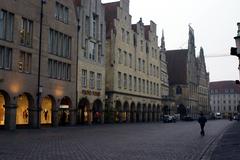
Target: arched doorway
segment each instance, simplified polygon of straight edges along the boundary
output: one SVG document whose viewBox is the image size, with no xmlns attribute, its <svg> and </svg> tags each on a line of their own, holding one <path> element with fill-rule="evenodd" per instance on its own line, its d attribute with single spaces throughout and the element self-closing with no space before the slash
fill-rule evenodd
<svg viewBox="0 0 240 160">
<path fill-rule="evenodd" d="M 159 104 L 157 106 L 157 121 L 160 121 L 161 112 L 160 114 L 161 111 L 161 108 Z"/>
<path fill-rule="evenodd" d="M 142 120 L 143 122 L 147 122 L 147 118 L 148 120 L 147 115 L 147 109 L 146 104 L 143 104 L 143 109 L 142 116 Z"/>
<path fill-rule="evenodd" d="M 79 103 L 78 108 L 77 118 L 78 124 L 90 124 L 92 121 L 92 115 L 91 111 L 90 104 L 89 100 L 86 98 L 82 98 Z"/>
<path fill-rule="evenodd" d="M 93 104 L 92 115 L 93 119 L 93 123 L 96 124 L 101 124 L 102 120 L 103 109 L 103 105 L 101 101 L 102 100 L 97 99 Z"/>
<path fill-rule="evenodd" d="M 135 122 L 136 120 L 136 111 L 135 104 L 133 101 L 131 104 L 130 118 L 130 122 Z"/>
<path fill-rule="evenodd" d="M 28 125 L 29 123 L 29 119 L 30 115 L 29 112 L 29 108 L 31 105 L 32 107 L 34 102 L 32 96 L 30 94 L 26 93 L 23 94 L 18 96 L 17 98 L 17 102 L 16 117 L 16 124 L 19 125 Z"/>
<path fill-rule="evenodd" d="M 178 114 L 180 114 L 180 119 L 181 119 L 185 116 L 187 115 L 187 111 L 186 107 L 182 104 L 181 103 L 177 109 Z"/>
<path fill-rule="evenodd" d="M 154 103 L 152 110 L 152 121 L 155 122 L 156 120 L 157 113 L 156 106 Z"/>
<path fill-rule="evenodd" d="M 114 118 L 114 122 L 119 123 L 123 122 L 122 121 L 121 108 L 121 106 L 122 106 L 120 101 L 116 101 L 115 105 Z"/>
<path fill-rule="evenodd" d="M 148 113 L 148 117 L 147 121 L 150 122 L 152 121 L 152 111 L 151 104 L 148 104 L 147 113 Z"/>
<path fill-rule="evenodd" d="M 165 105 L 162 110 L 164 116 L 165 115 L 169 115 L 170 114 L 170 110 L 169 106 Z"/>
<path fill-rule="evenodd" d="M 137 109 L 136 120 L 137 122 L 141 122 L 142 120 L 142 114 L 141 109 L 141 105 L 139 102 L 137 105 Z"/>
<path fill-rule="evenodd" d="M 129 104 L 126 100 L 126 102 L 124 102 L 122 116 L 122 122 L 126 122 L 125 123 L 129 122 Z"/>
<path fill-rule="evenodd" d="M 43 98 L 41 102 L 41 124 L 52 124 L 52 114 L 53 106 L 55 105 L 55 101 L 53 97 L 51 96 L 47 96 Z"/>
<path fill-rule="evenodd" d="M 58 112 L 58 117 L 59 125 L 62 126 L 70 124 L 70 110 L 69 110 L 71 107 L 72 103 L 70 98 L 65 96 L 65 97 L 62 98 L 60 104 Z"/>
</svg>

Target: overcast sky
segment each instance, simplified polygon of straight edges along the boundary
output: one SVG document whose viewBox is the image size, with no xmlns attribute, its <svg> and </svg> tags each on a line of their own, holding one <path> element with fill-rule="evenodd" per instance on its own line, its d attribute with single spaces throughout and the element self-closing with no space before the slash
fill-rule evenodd
<svg viewBox="0 0 240 160">
<path fill-rule="evenodd" d="M 229 56 L 231 46 L 235 46 L 235 41 L 233 38 L 237 33 L 237 22 L 240 22 L 240 0 L 130 0 L 130 15 L 132 15 L 132 23 L 136 23 L 141 16 L 145 25 L 149 24 L 149 20 L 153 20 L 157 25 L 158 34 L 160 43 L 161 31 L 163 28 L 165 33 L 166 47 L 169 50 L 174 49 L 187 48 L 188 36 L 188 23 L 194 28 L 195 37 L 196 52 L 198 56 L 200 46 L 202 46 L 206 57 L 207 71 L 210 72 L 210 81 L 231 80 L 239 79 L 238 62 L 237 57 Z M 118 0 L 102 0 L 102 3 L 113 2 Z"/>
</svg>

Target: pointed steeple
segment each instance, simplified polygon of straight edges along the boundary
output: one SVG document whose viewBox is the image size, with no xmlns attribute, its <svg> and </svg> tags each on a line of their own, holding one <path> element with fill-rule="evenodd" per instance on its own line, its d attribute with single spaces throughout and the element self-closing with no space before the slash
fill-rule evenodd
<svg viewBox="0 0 240 160">
<path fill-rule="evenodd" d="M 165 45 L 165 39 L 164 34 L 164 30 L 162 30 L 161 44 L 160 49 L 162 50 L 160 51 L 165 51 L 166 50 Z"/>
<path fill-rule="evenodd" d="M 202 47 L 200 47 L 200 57 L 204 57 L 204 51 Z"/>
<path fill-rule="evenodd" d="M 189 53 L 192 54 L 192 52 L 195 56 L 195 44 L 194 31 L 192 27 L 191 27 L 189 23 L 189 32 L 188 47 Z"/>
</svg>

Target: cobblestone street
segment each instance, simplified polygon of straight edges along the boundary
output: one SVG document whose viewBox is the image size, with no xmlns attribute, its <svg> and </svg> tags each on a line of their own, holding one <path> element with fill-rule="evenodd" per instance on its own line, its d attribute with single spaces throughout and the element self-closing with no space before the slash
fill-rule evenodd
<svg viewBox="0 0 240 160">
<path fill-rule="evenodd" d="M 206 128 L 206 137 L 201 137 L 199 133 L 200 131 L 198 123 L 196 121 L 192 122 L 162 123 L 147 123 L 131 124 L 109 125 L 85 126 L 54 128 L 43 128 L 39 130 L 27 129 L 19 129 L 13 132 L 0 130 L 0 160 L 50 160 L 54 159 L 61 160 L 139 160 L 198 160 L 206 150 L 209 144 L 225 130 L 225 129 L 233 123 L 225 120 L 219 120 L 215 121 L 208 121 Z"/>
</svg>

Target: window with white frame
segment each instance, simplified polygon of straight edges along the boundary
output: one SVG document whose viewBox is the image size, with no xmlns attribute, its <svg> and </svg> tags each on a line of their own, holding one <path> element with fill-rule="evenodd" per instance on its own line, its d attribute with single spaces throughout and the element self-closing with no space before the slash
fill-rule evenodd
<svg viewBox="0 0 240 160">
<path fill-rule="evenodd" d="M 97 37 L 97 15 L 93 14 L 92 19 L 92 27 L 91 25 L 92 31 L 92 35 L 95 40 Z"/>
<path fill-rule="evenodd" d="M 97 87 L 97 90 L 101 90 L 102 88 L 102 74 L 101 73 L 97 73 L 97 85 L 96 83 Z"/>
<path fill-rule="evenodd" d="M 94 89 L 95 87 L 95 73 L 91 71 L 90 70 L 90 74 L 89 81 L 90 79 L 89 85 L 91 89 Z"/>
<path fill-rule="evenodd" d="M 127 36 L 127 42 L 129 45 L 130 39 L 129 32 L 128 31 L 126 32 Z"/>
<path fill-rule="evenodd" d="M 100 63 L 101 65 L 102 61 L 102 45 L 98 45 L 98 63 Z"/>
<path fill-rule="evenodd" d="M 14 21 L 14 14 L 11 13 L 2 9 L 1 11 L 0 9 L 0 39 L 8 41 L 13 41 L 13 33 L 14 29 L 13 31 Z"/>
<path fill-rule="evenodd" d="M 48 73 L 50 78 L 63 80 L 70 81 L 71 79 L 71 65 L 66 63 L 51 59 L 48 59 Z"/>
<path fill-rule="evenodd" d="M 65 58 L 71 58 L 71 37 L 64 34 L 55 30 L 51 29 L 49 31 L 49 36 L 48 45 L 49 53 Z"/>
<path fill-rule="evenodd" d="M 122 49 L 118 49 L 118 63 L 121 64 L 123 63 L 123 56 L 121 50 Z"/>
<path fill-rule="evenodd" d="M 12 49 L 7 47 L 1 46 L 0 47 L 0 69 L 3 69 L 10 70 L 12 65 Z"/>
<path fill-rule="evenodd" d="M 142 69 L 144 73 L 145 71 L 145 60 L 142 60 Z"/>
<path fill-rule="evenodd" d="M 32 61 L 32 54 L 30 53 L 25 52 L 21 51 L 20 56 L 20 60 L 18 66 L 19 64 L 18 68 L 19 66 L 19 72 L 31 73 Z"/>
<path fill-rule="evenodd" d="M 58 20 L 64 23 L 68 24 L 69 16 L 69 11 L 68 7 L 67 7 L 62 4 L 58 2 L 56 2 L 55 16 L 57 20 Z"/>
<path fill-rule="evenodd" d="M 141 71 L 141 60 L 142 59 L 138 58 L 138 70 Z"/>
<path fill-rule="evenodd" d="M 129 67 L 132 68 L 132 55 L 133 54 L 129 53 Z"/>
<path fill-rule="evenodd" d="M 25 46 L 30 47 L 32 47 L 32 43 L 33 31 L 33 21 L 30 20 L 25 18 L 22 18 L 21 24 L 20 37 L 20 43 Z"/>
<path fill-rule="evenodd" d="M 96 44 L 95 43 L 90 41 L 89 44 L 89 48 L 88 46 L 89 52 L 89 59 L 94 61 L 96 56 Z"/>
<path fill-rule="evenodd" d="M 127 60 L 128 60 L 127 56 L 127 52 L 125 50 L 124 52 L 124 65 L 127 66 Z"/>
<path fill-rule="evenodd" d="M 141 92 L 141 78 L 138 78 L 138 87 L 139 85 L 138 89 L 139 87 L 138 91 Z"/>
<path fill-rule="evenodd" d="M 121 72 L 118 72 L 118 88 L 120 89 L 122 85 L 122 81 Z"/>
<path fill-rule="evenodd" d="M 85 19 L 85 33 L 87 37 L 90 35 L 90 20 L 89 16 L 86 16 Z M 87 44 L 86 43 L 86 45 L 87 45 Z"/>
<path fill-rule="evenodd" d="M 82 79 L 81 77 L 82 81 L 82 86 L 83 88 L 87 88 L 87 70 L 82 69 Z"/>
<path fill-rule="evenodd" d="M 153 92 L 153 85 L 151 81 L 150 83 L 150 93 L 152 96 Z"/>
<path fill-rule="evenodd" d="M 134 91 L 137 91 L 137 79 L 138 78 L 134 77 Z"/>
<path fill-rule="evenodd" d="M 125 31 L 123 27 L 122 30 L 122 41 L 125 42 Z"/>
<path fill-rule="evenodd" d="M 146 91 L 147 89 L 147 94 L 149 94 L 149 81 L 147 79 L 147 83 L 146 86 L 147 84 L 147 88 Z"/>
<path fill-rule="evenodd" d="M 129 75 L 129 89 L 131 92 L 132 88 L 132 77 L 133 76 Z"/>
<path fill-rule="evenodd" d="M 128 74 L 124 73 L 124 89 L 127 89 L 127 75 Z"/>
<path fill-rule="evenodd" d="M 142 82 L 142 86 L 143 90 L 142 90 L 144 94 L 145 92 L 145 80 L 143 78 Z"/>
</svg>

